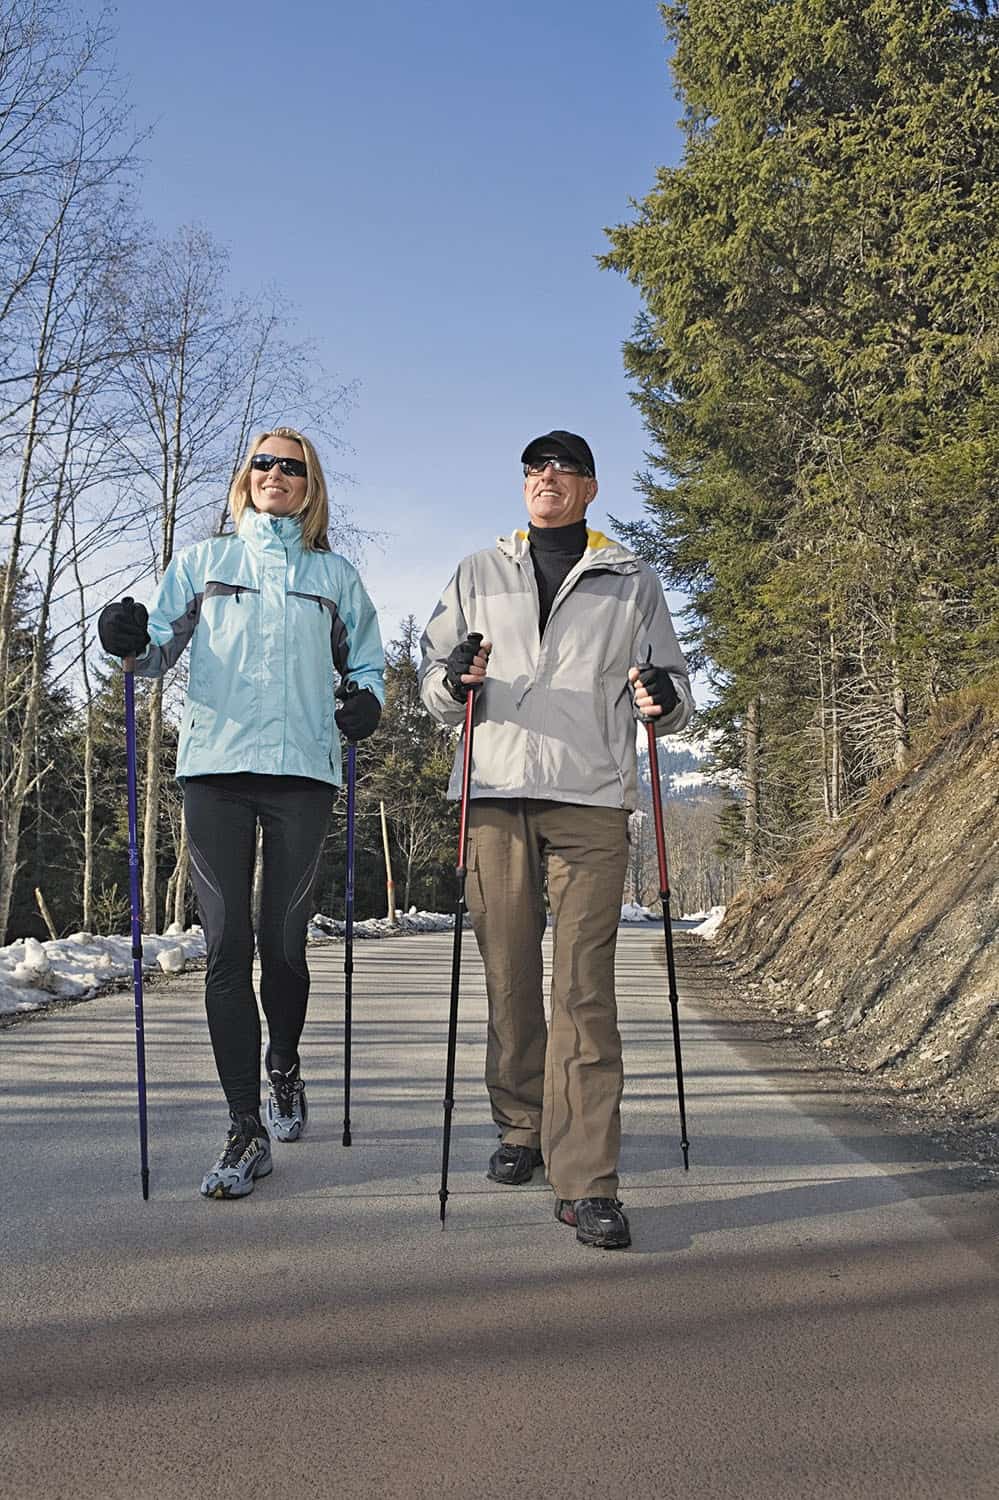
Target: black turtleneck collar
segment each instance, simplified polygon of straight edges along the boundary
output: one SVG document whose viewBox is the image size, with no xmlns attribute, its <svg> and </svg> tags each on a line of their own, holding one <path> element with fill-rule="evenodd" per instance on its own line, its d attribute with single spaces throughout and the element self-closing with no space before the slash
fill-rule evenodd
<svg viewBox="0 0 999 1500">
<path fill-rule="evenodd" d="M 528 534 L 531 547 L 540 551 L 570 554 L 577 558 L 585 551 L 587 540 L 587 526 L 584 520 L 559 527 L 536 527 L 532 522 L 529 526 Z"/>
<path fill-rule="evenodd" d="M 543 633 L 556 595 L 563 582 L 585 551 L 587 543 L 587 531 L 585 520 L 552 528 L 529 526 L 529 537 L 532 563 L 538 587 L 539 601 L 539 631 Z"/>
</svg>

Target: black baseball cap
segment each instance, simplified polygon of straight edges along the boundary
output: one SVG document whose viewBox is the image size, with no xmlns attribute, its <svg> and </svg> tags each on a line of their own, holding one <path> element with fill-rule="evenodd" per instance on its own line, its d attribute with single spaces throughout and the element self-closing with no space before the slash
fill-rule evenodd
<svg viewBox="0 0 999 1500">
<path fill-rule="evenodd" d="M 521 457 L 521 463 L 535 462 L 539 458 L 545 456 L 559 457 L 564 454 L 587 468 L 591 476 L 595 478 L 595 463 L 592 452 L 587 442 L 579 435 L 563 430 L 554 430 L 531 441 L 525 449 Z"/>
</svg>

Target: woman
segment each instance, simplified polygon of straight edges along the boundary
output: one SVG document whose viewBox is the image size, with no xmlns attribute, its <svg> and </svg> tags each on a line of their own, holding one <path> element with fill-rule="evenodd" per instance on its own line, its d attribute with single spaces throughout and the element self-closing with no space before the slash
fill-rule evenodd
<svg viewBox="0 0 999 1500">
<path fill-rule="evenodd" d="M 135 673 L 149 678 L 164 675 L 191 641 L 190 677 L 178 748 L 177 775 L 183 786 L 192 873 L 207 945 L 206 1006 L 214 1056 L 232 1120 L 225 1145 L 200 1185 L 208 1198 L 243 1198 L 272 1168 L 270 1141 L 260 1115 L 260 1021 L 252 984 L 253 938 L 251 899 L 258 822 L 262 830 L 262 883 L 257 945 L 261 965 L 260 998 L 269 1032 L 267 1124 L 275 1141 L 298 1140 L 308 1118 L 298 1050 L 310 988 L 305 952 L 309 903 L 341 767 L 338 727 L 349 740 L 358 741 L 375 731 L 384 699 L 382 649 L 375 611 L 353 566 L 328 548 L 328 493 L 317 453 L 307 437 L 287 426 L 256 436 L 229 492 L 235 533 L 196 543 L 173 557 L 147 610 L 129 600 L 107 605 L 97 622 L 102 646 L 114 656 L 135 656 Z M 335 711 L 335 672 L 339 676 L 343 705 Z"/>
</svg>

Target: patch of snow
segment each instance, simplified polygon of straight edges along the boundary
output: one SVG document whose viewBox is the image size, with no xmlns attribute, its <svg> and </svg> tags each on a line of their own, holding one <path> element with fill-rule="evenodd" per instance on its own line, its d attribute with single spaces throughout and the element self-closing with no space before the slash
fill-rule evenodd
<svg viewBox="0 0 999 1500">
<path fill-rule="evenodd" d="M 56 999 L 82 999 L 131 982 L 133 970 L 130 936 L 101 936 L 79 931 L 66 938 L 41 942 L 29 937 L 0 948 L 0 1014 L 36 1010 Z M 179 973 L 190 961 L 205 958 L 204 936 L 200 926 L 184 931 L 169 930 L 169 935 L 143 934 L 143 962 L 145 971 L 158 968 Z"/>
<path fill-rule="evenodd" d="M 157 961 L 160 968 L 165 974 L 174 974 L 183 972 L 186 962 L 186 956 L 184 950 L 181 946 L 174 946 L 160 951 L 157 956 Z"/>
<path fill-rule="evenodd" d="M 720 905 L 712 907 L 704 920 L 696 927 L 691 930 L 693 934 L 699 936 L 708 941 L 712 941 L 715 937 L 725 915 L 726 907 Z"/>
<path fill-rule="evenodd" d="M 684 771 L 671 773 L 669 778 L 671 789 L 676 790 L 683 790 L 713 784 L 713 778 L 700 771 Z"/>
<path fill-rule="evenodd" d="M 657 738 L 657 744 L 675 753 L 686 752 L 698 759 L 705 759 L 711 751 L 710 745 L 706 739 L 680 734 L 672 735 L 668 734 Z M 647 731 L 641 742 L 643 749 L 647 744 Z"/>
<path fill-rule="evenodd" d="M 453 914 L 419 912 L 412 908 L 408 913 L 398 914 L 394 926 L 387 918 L 372 918 L 354 922 L 353 933 L 355 939 L 372 939 L 419 932 L 453 930 Z M 346 923 L 317 912 L 308 925 L 308 941 L 319 941 L 345 937 Z"/>
<path fill-rule="evenodd" d="M 660 916 L 656 911 L 637 903 L 631 902 L 622 904 L 620 920 L 623 923 L 633 923 L 662 920 Z"/>
</svg>

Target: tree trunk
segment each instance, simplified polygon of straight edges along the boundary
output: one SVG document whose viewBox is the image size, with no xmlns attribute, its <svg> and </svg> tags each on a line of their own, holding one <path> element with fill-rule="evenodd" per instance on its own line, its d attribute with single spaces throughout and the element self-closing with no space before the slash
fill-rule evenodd
<svg viewBox="0 0 999 1500">
<path fill-rule="evenodd" d="M 33 749 L 42 695 L 43 678 L 44 640 L 47 629 L 49 593 L 45 596 L 34 647 L 29 685 L 24 710 L 24 717 L 16 749 L 12 784 L 5 802 L 0 861 L 0 935 L 6 934 L 17 872 L 21 825 L 25 803 L 40 774 L 50 768 L 41 766 L 32 776 Z"/>
<path fill-rule="evenodd" d="M 94 867 L 94 822 L 95 802 L 94 757 L 95 722 L 92 685 L 88 663 L 89 649 L 86 596 L 80 565 L 80 554 L 77 539 L 75 503 L 71 500 L 69 507 L 69 522 L 74 571 L 79 603 L 79 625 L 80 669 L 84 692 L 85 718 L 83 760 L 84 785 L 82 870 L 81 875 L 81 923 L 84 931 L 92 933 L 95 917 L 93 899 Z"/>
<path fill-rule="evenodd" d="M 389 841 L 384 801 L 379 802 L 386 880 L 386 899 L 388 920 L 391 926 L 396 926 L 395 886 L 392 875 Z"/>
<path fill-rule="evenodd" d="M 41 396 L 43 388 L 43 369 L 48 342 L 48 326 L 54 289 L 50 281 L 47 304 L 37 351 L 38 365 L 33 384 L 27 432 L 23 444 L 16 504 L 11 521 L 13 528 L 5 562 L 2 593 L 0 597 L 0 722 L 0 729 L 5 729 L 6 717 L 10 709 L 9 686 L 10 652 L 14 626 L 14 600 L 19 577 L 20 551 L 38 433 Z"/>
<path fill-rule="evenodd" d="M 93 933 L 93 707 L 87 702 L 87 727 L 84 742 L 84 860 L 80 896 L 84 932 Z"/>
<path fill-rule="evenodd" d="M 65 486 L 70 444 L 74 428 L 76 401 L 74 396 L 67 413 L 65 440 L 61 464 L 53 497 L 45 576 L 39 604 L 24 710 L 14 754 L 13 782 L 4 804 L 4 823 L 2 835 L 2 867 L 0 871 L 0 934 L 6 934 L 17 870 L 21 826 L 25 802 L 40 778 L 49 768 L 36 763 L 33 775 L 32 769 L 43 694 L 47 639 L 52 598 L 57 576 L 58 541 L 65 515 Z"/>
<path fill-rule="evenodd" d="M 829 640 L 830 662 L 830 771 L 829 775 L 830 789 L 830 815 L 832 822 L 839 819 L 842 808 L 842 791 L 843 785 L 842 762 L 842 729 L 839 712 L 838 691 L 838 652 L 834 635 L 830 632 Z"/>
<path fill-rule="evenodd" d="M 173 899 L 172 921 L 183 929 L 185 925 L 186 909 L 186 898 L 189 864 L 189 849 L 186 823 L 182 815 L 181 822 L 180 842 L 175 873 L 175 884 Z"/>
<path fill-rule="evenodd" d="M 893 757 L 896 768 L 903 768 L 908 758 L 911 744 L 909 724 L 909 713 L 908 696 L 902 678 L 897 649 L 897 623 L 893 614 L 891 622 L 890 637 L 892 651 L 891 664 L 892 686 L 892 736 L 894 753 Z"/>
<path fill-rule="evenodd" d="M 147 737 L 143 821 L 142 866 L 142 918 L 145 929 L 150 933 L 157 932 L 157 846 L 160 779 L 160 762 L 162 743 L 162 715 L 163 681 L 157 678 L 151 685 L 147 701 Z"/>
<path fill-rule="evenodd" d="M 758 695 L 750 699 L 747 705 L 744 734 L 745 738 L 745 767 L 744 771 L 745 797 L 745 841 L 744 856 L 745 874 L 750 880 L 755 879 L 759 871 L 760 758 L 761 726 L 760 700 Z"/>
<path fill-rule="evenodd" d="M 819 692 L 819 716 L 820 748 L 822 768 L 823 803 L 826 822 L 833 820 L 831 791 L 829 739 L 827 723 L 827 697 L 822 645 L 820 641 L 817 653 Z"/>
</svg>

